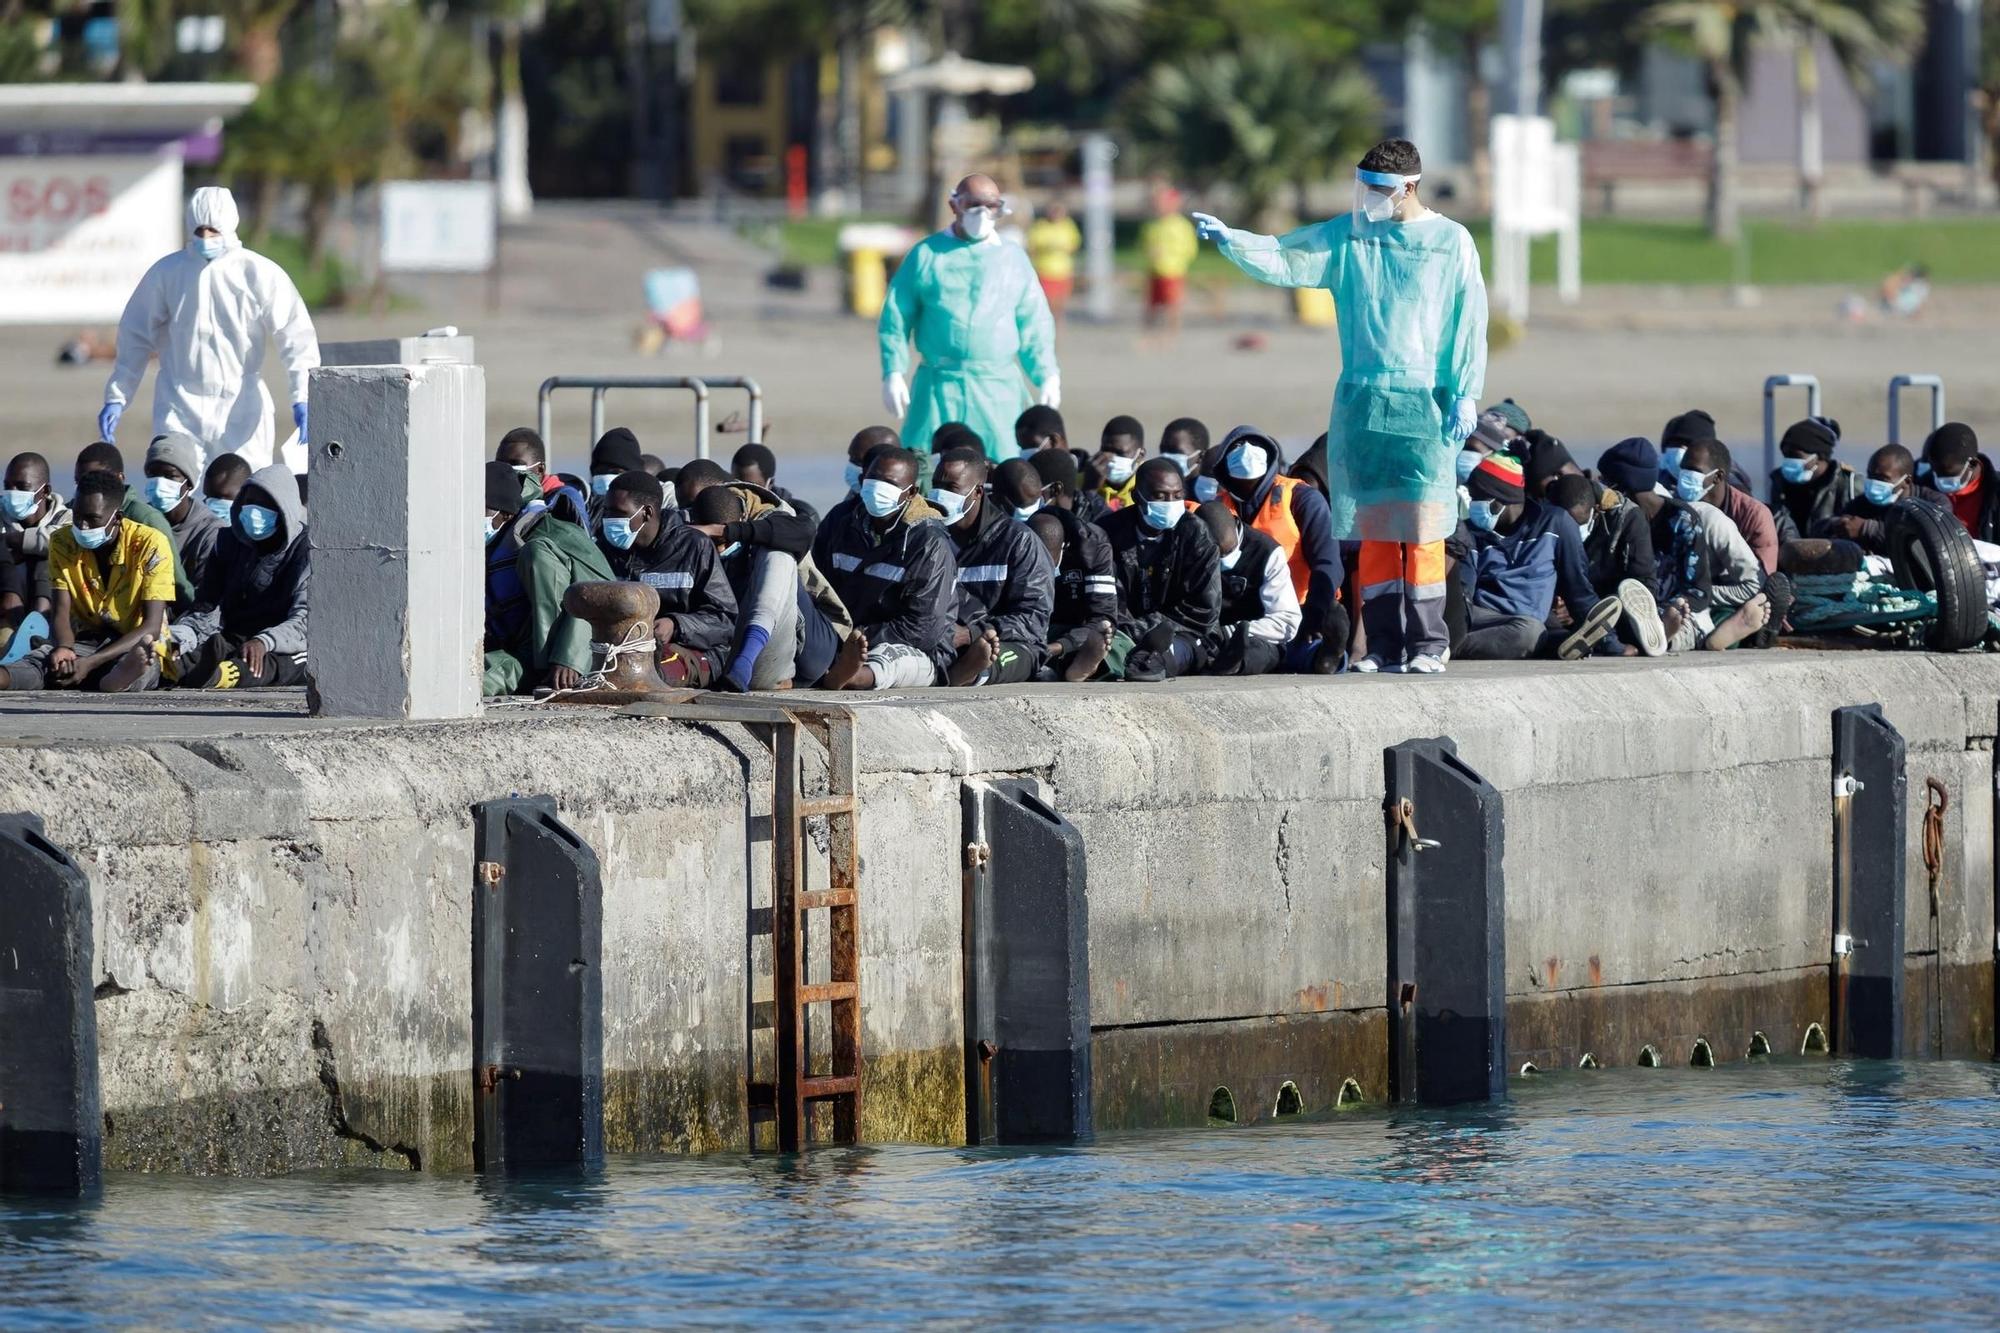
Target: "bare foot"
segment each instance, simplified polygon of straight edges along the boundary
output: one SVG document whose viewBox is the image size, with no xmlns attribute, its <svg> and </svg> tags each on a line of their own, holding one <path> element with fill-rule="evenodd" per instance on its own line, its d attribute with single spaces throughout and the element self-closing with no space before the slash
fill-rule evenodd
<svg viewBox="0 0 2000 1333">
<path fill-rule="evenodd" d="M 141 645 L 133 648 L 124 653 L 106 673 L 97 686 L 101 692 L 127 692 L 144 677 L 148 664 L 147 657 L 154 651 L 150 645 Z"/>
<path fill-rule="evenodd" d="M 1719 651 L 1731 648 L 1763 629 L 1770 622 L 1771 608 L 1767 595 L 1760 592 L 1747 601 L 1712 631 L 1702 645 L 1702 649 Z"/>
<path fill-rule="evenodd" d="M 1108 638 L 1099 631 L 1091 630 L 1065 666 L 1062 673 L 1064 681 L 1075 683 L 1089 680 L 1100 668 L 1107 654 L 1109 645 Z"/>
<path fill-rule="evenodd" d="M 959 654 L 947 671 L 947 683 L 952 686 L 966 686 L 976 683 L 979 677 L 991 667 L 995 657 L 995 644 L 991 637 L 983 636 L 971 641 Z"/>
<path fill-rule="evenodd" d="M 832 663 L 819 682 L 819 688 L 839 690 L 852 687 L 856 677 L 864 668 L 864 662 L 867 646 L 865 636 L 857 630 L 842 642 Z"/>
</svg>

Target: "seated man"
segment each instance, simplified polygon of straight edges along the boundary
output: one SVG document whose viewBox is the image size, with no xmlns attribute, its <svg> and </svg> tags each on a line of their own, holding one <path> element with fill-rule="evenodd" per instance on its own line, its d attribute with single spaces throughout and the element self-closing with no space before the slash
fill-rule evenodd
<svg viewBox="0 0 2000 1333">
<path fill-rule="evenodd" d="M 1108 510 L 1115 511 L 1133 504 L 1136 469 L 1145 455 L 1143 425 L 1131 416 L 1119 415 L 1108 421 L 1102 430 L 1100 451 L 1092 463 L 1103 479 L 1097 494 Z"/>
<path fill-rule="evenodd" d="M 1656 608 L 1649 614 L 1650 592 L 1657 578 L 1649 527 L 1639 508 L 1614 489 L 1600 488 L 1585 475 L 1561 475 L 1549 486 L 1547 503 L 1568 513 L 1577 524 L 1583 540 L 1586 573 L 1598 598 L 1618 597 L 1626 609 L 1619 625 L 1636 636 L 1633 642 L 1622 642 L 1615 625 L 1594 651 L 1606 656 L 1659 655 L 1665 651 Z M 1643 598 L 1625 585 L 1630 581 L 1646 594 Z"/>
<path fill-rule="evenodd" d="M 644 470 L 642 452 L 635 434 L 628 428 L 620 426 L 607 429 L 593 447 L 589 462 L 590 497 L 587 503 L 589 526 L 594 530 L 603 506 L 603 499 L 613 481 L 627 472 Z"/>
<path fill-rule="evenodd" d="M 957 602 L 953 644 L 958 654 L 946 672 L 948 685 L 1003 684 L 1028 680 L 1040 666 L 1053 605 L 1053 567 L 1042 544 L 1027 527 L 983 492 L 989 465 L 983 450 L 953 449 L 939 459 L 928 500 L 940 512 L 953 545 L 957 568 Z"/>
<path fill-rule="evenodd" d="M 1776 573 L 1780 546 L 1775 519 L 1771 509 L 1731 483 L 1734 463 L 1726 446 L 1713 438 L 1691 439 L 1682 449 L 1681 461 L 1670 484 L 1682 503 L 1704 502 L 1720 510 L 1737 528 L 1767 576 Z"/>
<path fill-rule="evenodd" d="M 1977 436 L 1969 425 L 1950 421 L 1931 433 L 1923 447 L 1919 478 L 1927 477 L 1931 485 L 1945 498 L 1957 518 L 1975 540 L 2000 544 L 2000 480 L 1992 463 L 1980 451 Z"/>
<path fill-rule="evenodd" d="M 1943 494 L 1917 481 L 1915 457 L 1901 444 L 1889 444 L 1877 449 L 1867 461 L 1862 494 L 1848 503 L 1840 515 L 1818 521 L 1810 536 L 1853 541 L 1870 554 L 1885 555 L 1889 553 L 1888 519 L 1895 504 L 1906 500 L 1927 503 L 1949 511 L 1950 502 Z"/>
<path fill-rule="evenodd" d="M 1025 523 L 1045 507 L 1044 484 L 1029 455 L 1012 458 L 992 469 L 989 490 L 995 502 L 1018 521 Z"/>
<path fill-rule="evenodd" d="M 1047 507 L 1073 514 L 1081 522 L 1099 522 L 1111 512 L 1098 494 L 1085 488 L 1074 452 L 1068 450 L 1051 448 L 1037 452 L 1028 459 L 1043 482 L 1043 499 Z"/>
<path fill-rule="evenodd" d="M 852 497 L 858 495 L 862 475 L 869 456 L 879 447 L 900 447 L 900 440 L 896 431 L 889 426 L 877 425 L 863 428 L 851 437 L 847 450 L 847 460 L 844 471 L 846 495 Z"/>
<path fill-rule="evenodd" d="M 767 539 L 771 530 L 753 516 L 745 489 L 760 497 L 772 494 L 759 487 L 735 485 L 704 488 L 688 511 L 688 531 L 715 544 L 719 565 L 736 601 L 737 617 L 726 668 L 712 683 L 715 689 L 738 692 L 815 686 L 832 666 L 842 645 L 844 625 L 825 613 L 802 577 L 800 558 L 811 543 L 811 530 L 806 531 L 805 545 L 794 551 Z M 774 497 L 765 512 L 796 524 L 797 516 L 781 510 Z"/>
<path fill-rule="evenodd" d="M 818 511 L 777 484 L 775 479 L 777 463 L 773 450 L 760 443 L 746 443 L 737 450 L 731 461 L 731 472 L 738 481 L 766 489 L 790 507 L 792 511 L 816 527 L 819 520 Z"/>
<path fill-rule="evenodd" d="M 1346 654 L 1351 623 L 1339 599 L 1344 575 L 1339 543 L 1333 536 L 1329 502 L 1314 487 L 1285 474 L 1283 452 L 1274 438 L 1251 427 L 1238 427 L 1224 439 L 1218 503 L 1239 517 L 1247 515 L 1250 526 L 1270 537 L 1282 550 L 1301 610 L 1301 620 L 1287 653 L 1287 667 L 1295 671 L 1325 673 L 1338 672 Z"/>
<path fill-rule="evenodd" d="M 522 480 L 524 509 L 542 506 L 550 508 L 556 516 L 585 527 L 590 526 L 589 498 L 581 488 L 572 487 L 549 468 L 546 444 L 536 430 L 524 426 L 511 429 L 503 436 L 496 449 L 495 460 L 508 464 Z"/>
<path fill-rule="evenodd" d="M 696 459 L 682 466 L 677 472 L 675 482 L 675 504 L 690 505 L 709 487 L 738 484 L 720 465 L 709 459 Z"/>
<path fill-rule="evenodd" d="M 1208 645 L 1209 675 L 1252 675 L 1269 673 L 1277 668 L 1300 625 L 1301 609 L 1284 553 L 1266 533 L 1244 526 L 1229 507 L 1216 500 L 1201 505 L 1197 512 L 1213 538 L 1219 553 L 1221 602 L 1218 629 Z"/>
<path fill-rule="evenodd" d="M 1860 480 L 1850 467 L 1832 458 L 1841 436 L 1839 423 L 1827 417 L 1810 417 L 1787 428 L 1780 441 L 1781 465 L 1771 476 L 1771 507 L 1779 542 L 1798 540 L 1811 530 L 1819 520 L 1836 516 L 1861 492 Z"/>
<path fill-rule="evenodd" d="M 600 514 L 599 547 L 614 578 L 650 585 L 659 594 L 660 604 L 654 630 L 659 672 L 669 685 L 706 688 L 722 674 L 735 633 L 738 608 L 734 591 L 718 560 L 716 546 L 667 509 L 662 483 L 644 470 L 632 470 L 613 481 L 606 492 Z"/>
<path fill-rule="evenodd" d="M 1153 682 L 1201 670 L 1209 640 L 1217 631 L 1221 596 L 1219 554 L 1204 522 L 1190 521 L 1185 483 L 1177 467 L 1158 458 L 1141 463 L 1134 481 L 1134 502 L 1107 517 L 1102 526 L 1112 551 L 1119 598 L 1118 628 L 1135 646 L 1122 663 L 1126 680 Z"/>
<path fill-rule="evenodd" d="M 185 435 L 171 434 L 157 437 L 148 448 L 144 470 L 146 502 L 161 513 L 168 522 L 183 565 L 198 591 L 211 555 L 228 524 L 206 505 L 195 502 L 195 479 L 202 475 L 202 450 L 198 442 Z"/>
<path fill-rule="evenodd" d="M 1582 472 L 1561 440 L 1542 431 L 1531 429 L 1522 436 L 1526 451 L 1522 461 L 1529 499 L 1538 501 L 1546 499 L 1548 488 L 1558 478 L 1564 476 L 1581 476 Z"/>
<path fill-rule="evenodd" d="M 12 633 L 32 615 L 42 617 L 30 630 L 46 639 L 53 598 L 48 544 L 56 531 L 71 524 L 71 511 L 51 485 L 48 461 L 39 453 L 25 452 L 15 455 L 7 464 L 0 494 L 0 544 L 4 544 L 4 578 L 0 578 L 0 639 L 11 641 Z"/>
<path fill-rule="evenodd" d="M 107 692 L 141 691 L 156 686 L 160 675 L 159 645 L 174 596 L 169 538 L 121 514 L 127 487 L 116 474 L 97 469 L 79 481 L 71 525 L 54 531 L 48 543 L 52 593 L 51 638 L 11 665 L 0 668 L 0 690 L 75 688 Z"/>
<path fill-rule="evenodd" d="M 259 469 L 238 491 L 230 526 L 220 534 L 192 608 L 177 617 L 168 635 L 169 673 L 181 687 L 222 689 L 305 684 L 308 673 L 308 596 L 311 557 L 304 512 L 293 473 L 284 464 Z"/>
<path fill-rule="evenodd" d="M 486 513 L 485 646 L 482 691 L 487 696 L 529 692 L 542 684 L 554 689 L 575 689 L 591 666 L 590 625 L 569 615 L 563 608 L 563 596 L 575 581 L 611 581 L 613 573 L 591 537 L 574 524 L 552 518 L 545 509 L 525 514 L 519 479 L 510 466 L 497 460 L 485 464 Z"/>
<path fill-rule="evenodd" d="M 1015 423 L 1015 438 L 1020 455 L 1025 457 L 1050 448 L 1067 451 L 1069 447 L 1064 420 L 1056 409 L 1043 405 L 1033 405 L 1022 412 Z"/>
<path fill-rule="evenodd" d="M 900 447 L 876 449 L 866 469 L 857 502 L 836 506 L 815 535 L 812 562 L 828 579 L 857 626 L 838 659 L 821 682 L 822 688 L 879 690 L 933 685 L 958 655 L 953 643 L 957 607 L 956 568 L 950 537 L 917 491 L 918 459 L 911 451 Z"/>
<path fill-rule="evenodd" d="M 1696 441 L 1718 439 L 1716 425 L 1712 415 L 1702 408 L 1692 408 L 1671 418 L 1663 426 L 1658 449 L 1662 465 L 1660 482 L 1671 490 L 1675 487 L 1677 475 L 1687 447 Z"/>
<path fill-rule="evenodd" d="M 1624 607 L 1617 596 L 1599 598 L 1587 575 L 1581 532 L 1568 512 L 1527 497 L 1524 470 L 1512 454 L 1494 453 L 1482 458 L 1465 483 L 1471 497 L 1467 518 L 1475 539 L 1471 558 L 1459 568 L 1467 596 L 1467 631 L 1453 649 L 1454 656 L 1467 660 L 1518 660 L 1538 655 L 1550 646 L 1561 660 L 1576 660 L 1589 654 L 1613 627 Z M 1560 595 L 1568 615 L 1568 634 L 1548 628 L 1556 596 Z"/>
<path fill-rule="evenodd" d="M 1691 505 L 1659 492 L 1660 455 L 1649 440 L 1635 436 L 1615 445 L 1599 459 L 1598 473 L 1608 484 L 1625 492 L 1647 520 L 1658 575 L 1653 589 L 1667 652 L 1676 653 L 1696 648 L 1722 650 L 1760 634 L 1771 622 L 1771 607 L 1764 590 L 1761 568 L 1737 528 L 1715 507 L 1699 501 Z M 1651 635 L 1641 627 L 1633 638 L 1650 654 Z M 1640 610 L 1636 596 L 1626 607 L 1636 617 Z"/>
<path fill-rule="evenodd" d="M 121 515 L 153 529 L 167 538 L 172 558 L 177 604 L 184 606 L 191 603 L 195 590 L 181 561 L 171 526 L 159 511 L 139 498 L 138 494 L 128 484 L 120 511 Z M 74 478 L 79 490 L 84 477 L 94 474 L 112 475 L 121 483 L 125 482 L 125 467 L 121 453 L 112 444 L 99 442 L 87 445 L 79 453 L 74 466 Z"/>
<path fill-rule="evenodd" d="M 1175 463 L 1191 486 L 1201 471 L 1203 458 L 1211 446 L 1210 434 L 1204 423 L 1191 417 L 1182 417 L 1171 421 L 1162 431 L 1159 441 L 1159 456 Z"/>
<path fill-rule="evenodd" d="M 234 501 L 242 486 L 248 482 L 252 472 L 247 461 L 235 453 L 225 453 L 210 461 L 203 479 L 202 488 L 204 505 L 226 529 L 233 521 Z"/>
<path fill-rule="evenodd" d="M 1115 642 L 1121 646 L 1120 667 L 1123 652 L 1129 652 L 1130 641 L 1116 631 L 1117 596 L 1108 541 L 1096 525 L 1082 522 L 1069 512 L 1048 507 L 1027 520 L 1031 529 L 1042 542 L 1056 572 L 1049 641 L 1044 647 L 1044 666 L 1036 678 L 1077 682 L 1093 678 L 1103 666 Z"/>
</svg>

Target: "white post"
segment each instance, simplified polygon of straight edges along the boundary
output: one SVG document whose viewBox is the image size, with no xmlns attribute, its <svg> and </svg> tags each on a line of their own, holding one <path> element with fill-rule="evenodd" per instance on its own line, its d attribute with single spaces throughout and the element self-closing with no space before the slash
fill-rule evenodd
<svg viewBox="0 0 2000 1333">
<path fill-rule="evenodd" d="M 1088 287 L 1086 310 L 1093 320 L 1108 321 L 1114 316 L 1116 291 L 1113 261 L 1113 162 L 1117 154 L 1116 146 L 1106 134 L 1094 133 L 1083 136 L 1081 149 L 1084 202 L 1082 226 L 1085 242 L 1085 271 Z"/>
<path fill-rule="evenodd" d="M 479 714 L 484 604 L 483 529 L 484 369 L 468 364 L 326 366 L 311 373 L 313 417 L 309 460 L 312 575 L 308 598 L 316 715 L 416 719 L 467 718 Z"/>
</svg>

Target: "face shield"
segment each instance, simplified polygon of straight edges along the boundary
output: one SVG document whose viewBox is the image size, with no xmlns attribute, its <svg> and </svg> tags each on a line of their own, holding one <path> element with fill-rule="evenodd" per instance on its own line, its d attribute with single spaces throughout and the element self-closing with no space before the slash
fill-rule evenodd
<svg viewBox="0 0 2000 1333">
<path fill-rule="evenodd" d="M 1357 219 L 1377 223 L 1392 221 L 1397 208 L 1408 195 L 1408 187 L 1421 179 L 1420 175 L 1403 176 L 1399 174 L 1357 170 L 1356 177 L 1354 211 Z"/>
</svg>

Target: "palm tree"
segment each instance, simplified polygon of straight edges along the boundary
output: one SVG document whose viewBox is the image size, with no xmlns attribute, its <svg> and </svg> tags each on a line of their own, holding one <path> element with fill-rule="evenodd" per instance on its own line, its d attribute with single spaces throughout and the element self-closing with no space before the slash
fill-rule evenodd
<svg viewBox="0 0 2000 1333">
<path fill-rule="evenodd" d="M 1204 54 L 1159 67 L 1136 89 L 1126 108 L 1127 123 L 1140 154 L 1153 165 L 1199 187 L 1225 185 L 1235 188 L 1247 226 L 1268 226 L 1275 204 L 1289 188 L 1296 212 L 1304 216 L 1306 188 L 1348 167 L 1376 138 L 1382 114 L 1374 87 L 1352 66 L 1329 67 L 1301 55 L 1293 46 L 1275 38 L 1249 40 L 1236 49 Z"/>
<path fill-rule="evenodd" d="M 1852 86 L 1864 91 L 1872 85 L 1874 66 L 1880 61 L 1908 56 L 1923 40 L 1926 26 L 1922 0 L 1772 0 L 1781 12 L 1778 23 L 1790 33 L 1795 59 L 1801 204 L 1815 220 L 1823 213 L 1823 122 L 1819 93 L 1818 44 L 1825 39 Z"/>
<path fill-rule="evenodd" d="M 1741 234 L 1738 192 L 1738 121 L 1751 46 L 1756 39 L 1779 35 L 1769 4 L 1735 3 L 1730 0 L 1665 0 L 1650 7 L 1645 16 L 1646 26 L 1684 42 L 1703 65 L 1714 110 L 1714 138 L 1705 218 L 1711 237 L 1735 245 Z"/>
<path fill-rule="evenodd" d="M 378 179 L 391 151 L 393 130 L 381 99 L 354 77 L 354 67 L 342 61 L 331 73 L 307 72 L 284 76 L 266 87 L 248 109 L 232 123 L 223 165 L 226 172 L 248 178 L 255 187 L 257 228 L 267 227 L 276 190 L 286 182 L 304 187 L 306 194 L 305 227 L 309 261 L 316 266 L 324 259 L 330 224 L 336 207 L 358 187 Z"/>
</svg>

